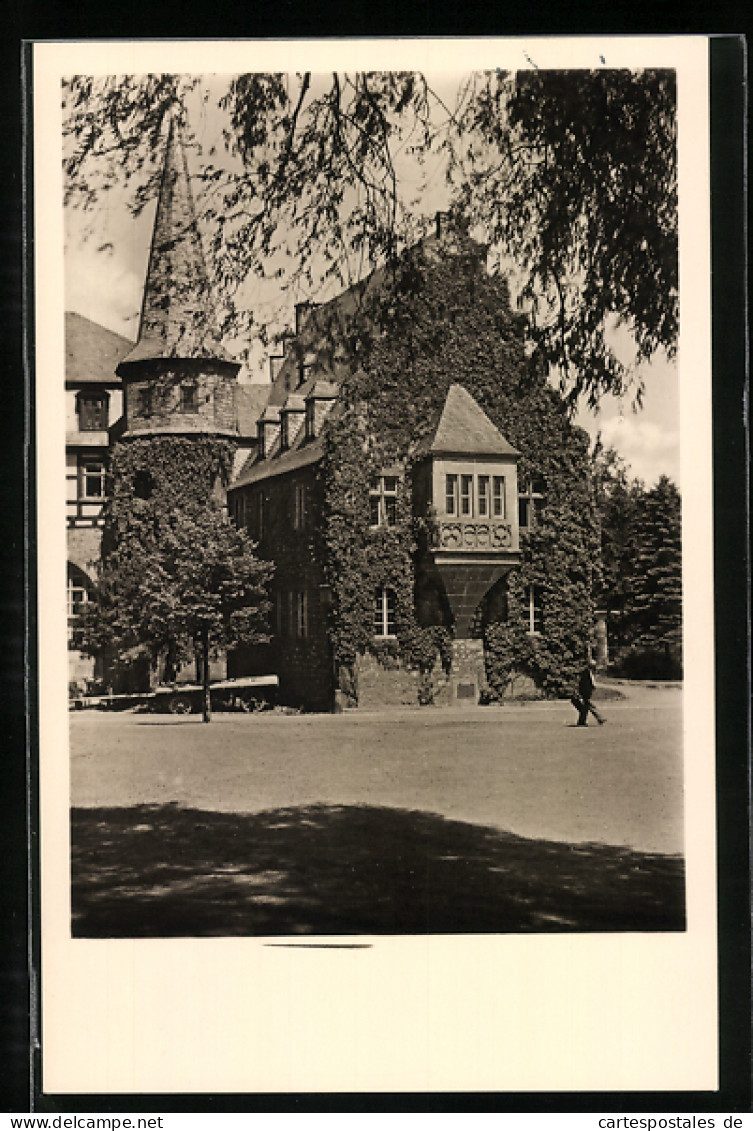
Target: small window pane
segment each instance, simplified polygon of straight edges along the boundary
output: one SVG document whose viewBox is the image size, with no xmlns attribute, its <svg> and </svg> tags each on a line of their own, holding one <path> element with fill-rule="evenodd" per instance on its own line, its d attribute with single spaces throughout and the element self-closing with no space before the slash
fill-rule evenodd
<svg viewBox="0 0 753 1131">
<path fill-rule="evenodd" d="M 390 589 L 380 588 L 376 590 L 374 614 L 374 634 L 381 637 L 395 635 L 395 593 Z"/>
<path fill-rule="evenodd" d="M 192 384 L 186 384 L 181 386 L 181 411 L 185 413 L 196 413 L 198 410 L 198 394 L 196 385 Z"/>
<path fill-rule="evenodd" d="M 461 515 L 466 516 L 471 516 L 473 512 L 473 502 L 472 498 L 473 480 L 473 476 L 469 475 L 461 475 Z"/>
<path fill-rule="evenodd" d="M 138 412 L 144 416 L 150 416 L 152 413 L 152 392 L 151 388 L 142 388 L 138 390 Z"/>
<path fill-rule="evenodd" d="M 370 522 L 371 526 L 388 525 L 395 525 L 397 518 L 397 498 L 398 478 L 394 476 L 381 476 L 370 478 Z"/>
<path fill-rule="evenodd" d="M 528 592 L 528 617 L 529 623 L 528 630 L 532 633 L 539 633 L 543 632 L 543 595 L 540 586 L 530 586 Z"/>
<path fill-rule="evenodd" d="M 493 476 L 493 513 L 495 517 L 505 517 L 506 513 L 505 502 L 505 485 L 504 477 L 500 476 Z"/>
<path fill-rule="evenodd" d="M 100 499 L 105 497 L 105 470 L 103 462 L 96 462 L 92 461 L 84 465 L 82 469 L 82 479 L 83 497 Z"/>
<path fill-rule="evenodd" d="M 105 394 L 80 394 L 78 402 L 79 426 L 80 431 L 92 431 L 105 430 L 107 426 L 107 398 Z"/>
<path fill-rule="evenodd" d="M 446 495 L 445 510 L 448 515 L 453 515 L 457 514 L 457 492 L 458 488 L 457 479 L 457 475 L 451 474 L 446 475 Z"/>
<path fill-rule="evenodd" d="M 487 517 L 489 513 L 489 476 L 481 475 L 478 479 L 478 515 L 481 517 Z"/>
</svg>

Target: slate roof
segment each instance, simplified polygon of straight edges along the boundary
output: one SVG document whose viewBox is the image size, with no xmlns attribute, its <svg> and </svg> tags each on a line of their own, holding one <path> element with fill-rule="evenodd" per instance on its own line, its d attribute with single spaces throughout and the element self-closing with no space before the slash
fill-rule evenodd
<svg viewBox="0 0 753 1131">
<path fill-rule="evenodd" d="M 323 378 L 339 387 L 352 368 L 350 360 L 336 355 L 333 344 L 368 296 L 378 292 L 384 287 L 388 269 L 382 266 L 373 270 L 370 275 L 324 303 L 311 306 L 298 334 L 289 333 L 283 336 L 293 340 L 293 345 L 287 346 L 285 359 L 276 374 L 269 404 L 282 403 L 290 391 L 299 392 L 299 364 L 301 359 L 319 379 Z M 427 236 L 402 254 L 409 256 L 420 250 L 429 262 L 442 258 L 450 246 L 454 252 L 461 246 L 471 249 L 478 255 L 485 254 L 485 247 L 467 236 L 451 233 L 450 238 L 434 234 Z"/>
<path fill-rule="evenodd" d="M 74 386 L 97 383 L 120 385 L 120 380 L 116 373 L 117 364 L 133 347 L 132 341 L 99 325 L 78 313 L 65 312 L 65 379 L 67 385 Z"/>
<path fill-rule="evenodd" d="M 250 457 L 230 486 L 229 490 L 274 478 L 316 463 L 322 456 L 324 451 L 323 438 L 319 436 L 313 440 L 299 444 L 280 453 L 278 446 L 266 459 L 259 459 L 255 454 Z"/>
<path fill-rule="evenodd" d="M 173 119 L 170 125 L 144 292 L 137 345 L 121 364 L 126 365 L 141 361 L 162 358 L 213 359 L 235 364 L 225 351 L 217 332 L 210 296 L 208 275 L 200 235 L 197 224 L 186 158 L 179 127 Z"/>
<path fill-rule="evenodd" d="M 270 394 L 270 385 L 257 383 L 253 384 L 235 384 L 235 400 L 238 431 L 241 437 L 256 437 L 258 420 L 265 408 Z"/>
<path fill-rule="evenodd" d="M 429 450 L 432 454 L 449 453 L 496 456 L 514 456 L 520 454 L 507 441 L 467 390 L 459 384 L 453 384 L 449 388 L 437 429 Z"/>
</svg>

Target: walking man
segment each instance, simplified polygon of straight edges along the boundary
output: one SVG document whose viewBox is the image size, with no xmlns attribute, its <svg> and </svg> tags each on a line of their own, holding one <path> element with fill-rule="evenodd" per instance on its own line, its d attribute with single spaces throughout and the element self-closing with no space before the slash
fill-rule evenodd
<svg viewBox="0 0 753 1131">
<path fill-rule="evenodd" d="M 578 695 L 573 697 L 572 701 L 579 713 L 576 726 L 587 726 L 587 720 L 589 711 L 601 726 L 607 721 L 598 713 L 592 702 L 592 698 L 594 690 L 594 683 L 591 665 L 587 664 L 581 673 L 578 684 Z"/>
</svg>

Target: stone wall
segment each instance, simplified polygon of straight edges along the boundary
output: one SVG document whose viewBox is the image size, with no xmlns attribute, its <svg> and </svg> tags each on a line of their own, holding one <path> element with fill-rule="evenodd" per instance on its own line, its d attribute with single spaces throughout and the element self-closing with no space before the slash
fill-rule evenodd
<svg viewBox="0 0 753 1131">
<path fill-rule="evenodd" d="M 269 626 L 271 637 L 269 644 L 236 649 L 229 658 L 229 675 L 277 674 L 279 679 L 278 700 L 282 704 L 317 711 L 332 710 L 334 695 L 333 667 L 328 632 L 328 606 L 323 574 L 316 555 L 315 530 L 319 507 L 313 468 L 305 468 L 287 475 L 234 491 L 230 512 L 235 512 L 234 501 L 240 497 L 245 501 L 242 509 L 250 536 L 258 542 L 257 553 L 260 558 L 274 562 L 275 569 L 270 588 L 271 609 Z M 296 528 L 295 490 L 299 484 L 306 488 L 306 514 L 304 523 Z M 298 598 L 305 593 L 305 628 L 299 625 Z M 258 527 L 259 493 L 263 495 L 263 518 L 261 532 Z"/>
<path fill-rule="evenodd" d="M 419 672 L 408 669 L 398 661 L 386 667 L 379 659 L 369 654 L 364 654 L 358 657 L 356 665 L 356 674 L 358 694 L 358 707 L 364 709 L 377 709 L 382 707 L 403 705 L 414 706 L 419 704 Z"/>
<path fill-rule="evenodd" d="M 126 418 L 128 432 L 170 431 L 210 433 L 219 431 L 234 433 L 236 429 L 234 382 L 225 372 L 215 370 L 209 366 L 200 369 L 193 367 L 164 371 L 157 376 L 129 379 L 126 391 Z M 196 411 L 181 411 L 181 389 L 183 385 L 196 387 Z M 143 390 L 151 390 L 151 413 L 144 414 L 142 404 Z"/>
</svg>

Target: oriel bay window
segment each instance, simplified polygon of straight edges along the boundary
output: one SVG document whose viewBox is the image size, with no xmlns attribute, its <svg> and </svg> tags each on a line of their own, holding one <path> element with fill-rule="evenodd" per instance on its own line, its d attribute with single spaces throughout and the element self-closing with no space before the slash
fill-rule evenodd
<svg viewBox="0 0 753 1131">
<path fill-rule="evenodd" d="M 450 516 L 489 518 L 506 518 L 505 476 L 481 474 L 478 475 L 450 473 L 445 475 L 445 515 Z"/>
<path fill-rule="evenodd" d="M 397 520 L 397 505 L 398 477 L 393 475 L 383 475 L 370 479 L 370 523 L 372 527 L 381 526 L 394 526 Z"/>
<path fill-rule="evenodd" d="M 375 594 L 374 619 L 374 636 L 379 637 L 389 637 L 395 635 L 395 594 L 393 590 L 383 587 L 379 587 Z"/>
</svg>

